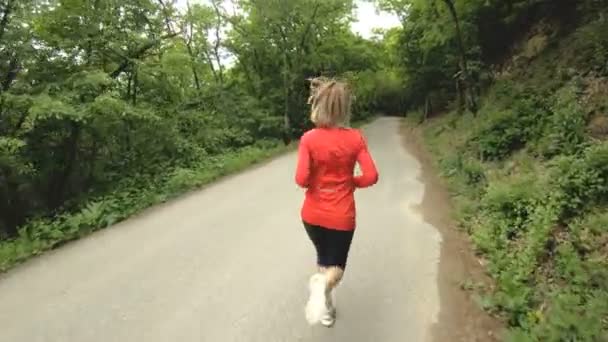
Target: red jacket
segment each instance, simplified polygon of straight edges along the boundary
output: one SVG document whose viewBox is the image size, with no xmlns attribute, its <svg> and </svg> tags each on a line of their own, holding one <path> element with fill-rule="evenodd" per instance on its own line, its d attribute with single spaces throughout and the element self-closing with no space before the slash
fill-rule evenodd
<svg viewBox="0 0 608 342">
<path fill-rule="evenodd" d="M 307 223 L 337 230 L 354 230 L 356 225 L 356 211 L 354 199 L 354 189 L 373 186 L 378 180 L 378 173 L 374 162 L 369 153 L 365 139 L 360 131 L 354 129 L 336 128 L 316 128 L 305 133 L 300 140 L 298 155 L 298 163 L 295 178 L 296 183 L 307 190 L 301 212 L 302 219 Z M 354 169 L 357 162 L 363 175 L 354 176 Z"/>
</svg>

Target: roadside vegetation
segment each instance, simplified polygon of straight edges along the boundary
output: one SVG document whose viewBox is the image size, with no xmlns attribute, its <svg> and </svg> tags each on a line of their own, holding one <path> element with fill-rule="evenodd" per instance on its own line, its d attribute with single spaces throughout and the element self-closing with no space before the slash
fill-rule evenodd
<svg viewBox="0 0 608 342">
<path fill-rule="evenodd" d="M 608 341 L 608 33 L 608 3 L 600 1 L 414 1 L 385 0 L 381 5 L 403 15 L 403 28 L 394 32 L 394 51 L 404 84 L 404 102 L 410 125 L 418 125 L 452 194 L 457 222 L 470 236 L 477 253 L 495 282 L 491 286 L 480 284 L 480 304 L 489 312 L 504 319 L 509 328 L 505 341 Z"/>
</svg>

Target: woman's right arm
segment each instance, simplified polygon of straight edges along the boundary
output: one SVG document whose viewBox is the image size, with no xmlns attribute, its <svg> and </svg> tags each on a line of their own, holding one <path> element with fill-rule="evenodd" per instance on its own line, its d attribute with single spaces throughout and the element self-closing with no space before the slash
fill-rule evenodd
<svg viewBox="0 0 608 342">
<path fill-rule="evenodd" d="M 361 145 L 357 157 L 357 161 L 360 167 L 362 174 L 353 178 L 353 182 L 357 188 L 362 188 L 369 187 L 377 183 L 378 179 L 378 172 L 375 164 L 369 152 L 367 145 L 363 136 L 361 134 Z"/>
</svg>

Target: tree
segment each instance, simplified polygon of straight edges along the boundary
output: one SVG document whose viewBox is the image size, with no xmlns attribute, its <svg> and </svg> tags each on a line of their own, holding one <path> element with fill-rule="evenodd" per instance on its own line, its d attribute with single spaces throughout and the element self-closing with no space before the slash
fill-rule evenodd
<svg viewBox="0 0 608 342">
<path fill-rule="evenodd" d="M 258 94 L 264 91 L 271 92 L 273 97 L 281 97 L 283 102 L 282 109 L 286 141 L 293 135 L 293 123 L 304 109 L 301 104 L 305 103 L 305 92 L 304 81 L 308 74 L 320 73 L 323 68 L 332 68 L 327 62 L 319 59 L 319 54 L 311 47 L 323 45 L 323 40 L 328 40 L 337 35 L 345 33 L 353 6 L 352 1 L 346 0 L 323 1 L 313 0 L 280 1 L 276 0 L 252 1 L 243 0 L 235 2 L 248 16 L 229 14 L 224 9 L 223 14 L 234 28 L 229 45 L 238 60 L 238 69 L 242 71 L 250 82 L 257 83 L 258 87 L 252 86 Z M 278 67 L 280 74 L 276 73 Z"/>
<path fill-rule="evenodd" d="M 453 81 L 461 109 L 465 107 L 472 112 L 477 112 L 477 100 L 475 79 L 472 74 L 470 56 L 476 56 L 476 31 L 474 22 L 478 11 L 483 5 L 478 1 L 442 0 L 423 1 L 419 0 L 378 0 L 379 5 L 383 8 L 398 14 L 402 18 L 405 49 L 402 62 L 410 72 L 418 75 L 418 77 L 411 77 L 412 81 L 421 82 L 421 89 L 427 89 L 423 97 L 426 109 L 430 107 L 431 89 L 439 89 L 430 84 L 435 83 L 445 84 L 448 79 Z M 453 64 L 449 66 L 437 59 L 436 53 L 443 53 L 443 59 Z M 467 29 L 463 31 L 463 20 Z M 439 76 L 440 71 L 445 74 Z"/>
<path fill-rule="evenodd" d="M 350 0 L 319 1 L 234 0 L 235 11 L 224 7 L 226 3 L 215 0 L 207 4 L 190 4 L 181 12 L 168 0 L 1 0 L 0 5 L 0 238 L 17 234 L 17 228 L 33 217 L 55 215 L 77 209 L 93 199 L 129 189 L 155 189 L 176 170 L 214 165 L 227 152 L 280 139 L 290 140 L 308 127 L 306 78 L 325 73 L 336 75 L 353 74 L 380 68 L 378 42 L 372 43 L 355 36 L 349 29 L 353 4 Z M 227 55 L 235 62 L 230 66 Z"/>
</svg>

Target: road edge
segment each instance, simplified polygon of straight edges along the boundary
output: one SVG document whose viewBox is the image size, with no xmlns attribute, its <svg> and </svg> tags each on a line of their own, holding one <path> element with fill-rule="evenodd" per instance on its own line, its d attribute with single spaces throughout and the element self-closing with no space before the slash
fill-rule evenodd
<svg viewBox="0 0 608 342">
<path fill-rule="evenodd" d="M 437 321 L 431 328 L 431 341 L 438 342 L 483 342 L 500 341 L 499 337 L 504 326 L 500 321 L 482 310 L 476 303 L 474 299 L 475 293 L 463 290 L 463 284 L 468 282 L 479 283 L 492 282 L 474 254 L 471 242 L 465 233 L 457 229 L 451 215 L 453 208 L 447 189 L 438 175 L 432 156 L 425 147 L 420 128 L 412 125 L 403 119 L 399 129 L 403 147 L 419 161 L 421 168 L 418 178 L 425 186 L 423 200 L 417 207 L 424 220 L 438 229 L 442 238 L 438 276 L 437 280 L 440 294 L 440 310 Z"/>
</svg>

